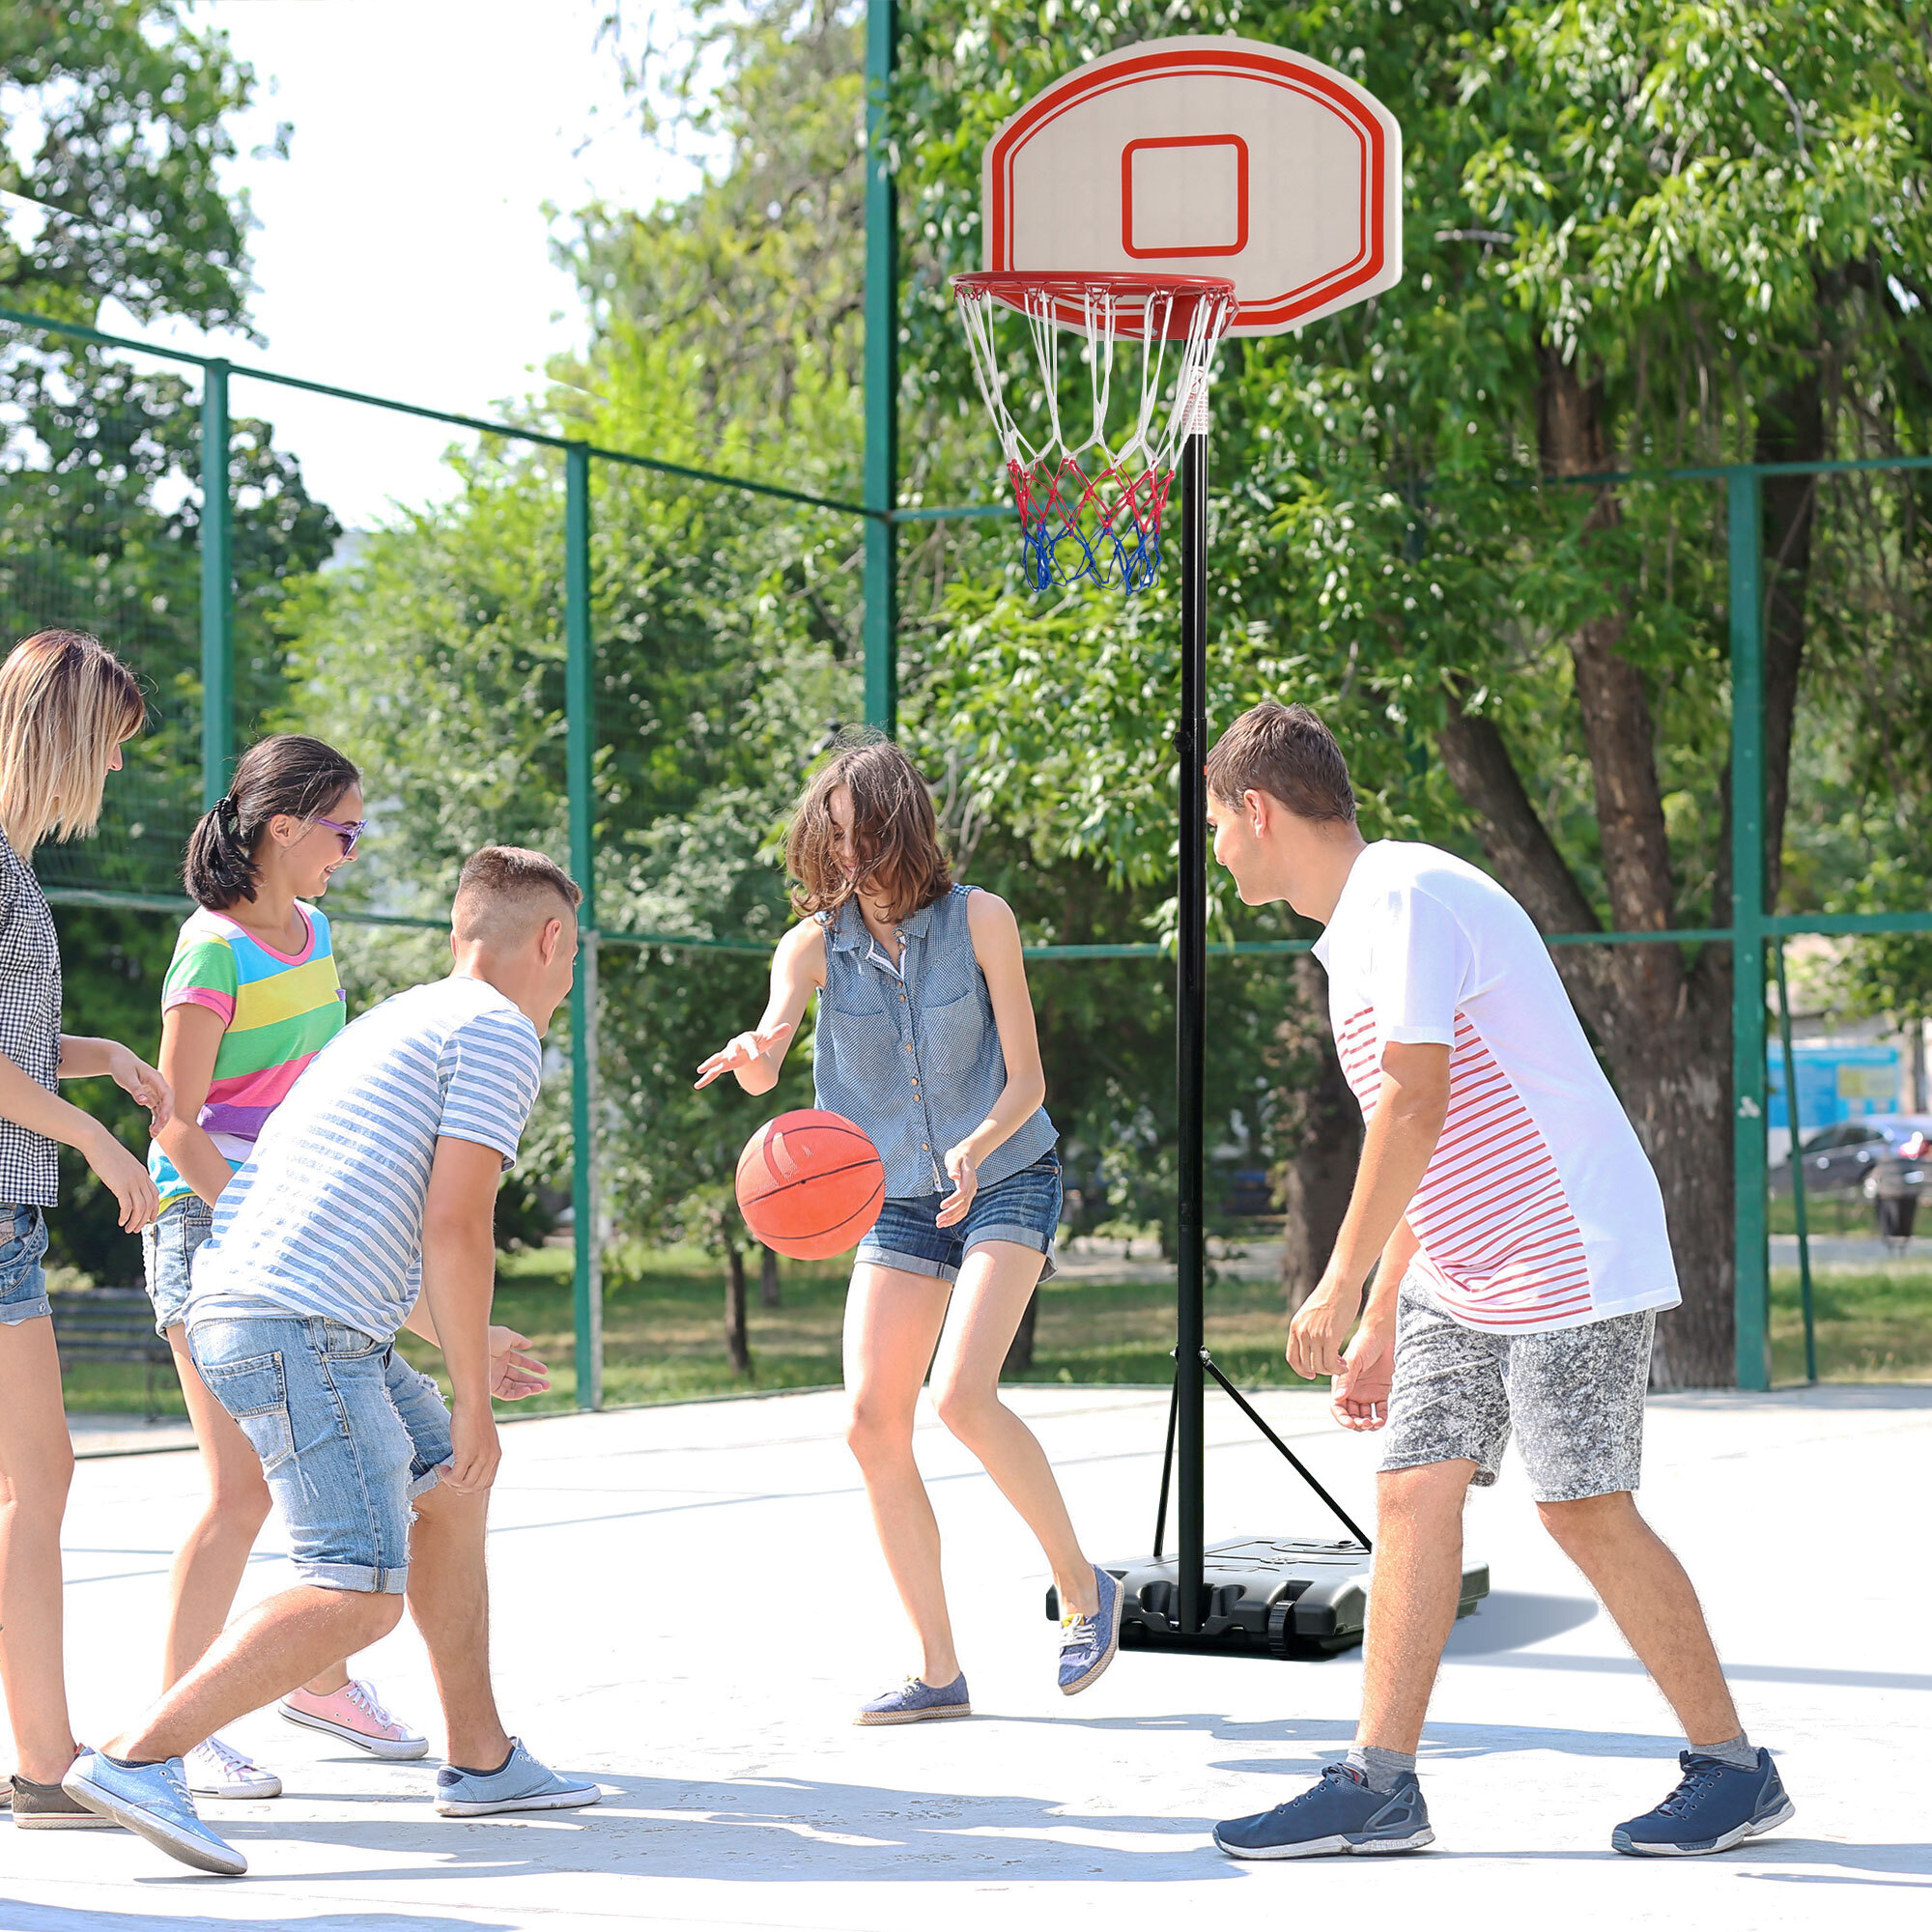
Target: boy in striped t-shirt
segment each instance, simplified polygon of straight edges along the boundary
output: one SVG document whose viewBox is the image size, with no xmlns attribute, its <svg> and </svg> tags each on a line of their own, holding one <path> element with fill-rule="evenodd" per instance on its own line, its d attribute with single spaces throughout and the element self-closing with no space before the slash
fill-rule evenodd
<svg viewBox="0 0 1932 1932">
<path fill-rule="evenodd" d="M 1545 1524 L 1599 1593 L 1688 1733 L 1681 1784 L 1657 1809 L 1613 1829 L 1612 1849 L 1640 1856 L 1719 1853 L 1790 1818 L 1793 1810 L 1769 1753 L 1747 1741 L 1690 1581 L 1634 1507 L 1655 1314 L 1680 1300 L 1660 1189 L 1637 1137 L 1595 1058 L 1534 924 L 1513 898 L 1477 867 L 1420 842 L 1362 840 L 1345 759 L 1331 733 L 1305 707 L 1264 704 L 1238 720 L 1211 751 L 1206 773 L 1216 852 L 1246 904 L 1284 901 L 1325 927 L 1315 952 L 1327 971 L 1337 1051 L 1367 1123 L 1356 1183 L 1324 1276 L 1293 1321 L 1287 1358 L 1299 1375 L 1334 1377 L 1334 1411 L 1346 1427 L 1389 1431 L 1378 1479 L 1378 1531 L 1368 1618 L 1363 1712 L 1353 1750 L 1294 1800 L 1216 1828 L 1216 1844 L 1236 1858 L 1412 1851 L 1434 1840 L 1414 1766 L 1430 1694 L 1461 1590 L 1463 1509 L 1469 1486 L 1491 1484 L 1514 1433 Z"/>
<path fill-rule="evenodd" d="M 572 983 L 580 892 L 558 867 L 535 852 L 491 846 L 467 862 L 452 911 L 453 974 L 391 998 L 345 1029 L 281 1103 L 216 1205 L 213 1232 L 195 1256 L 185 1323 L 199 1377 L 255 1447 L 288 1532 L 298 1582 L 230 1628 L 130 1731 L 78 1760 L 63 1784 L 71 1797 L 200 1869 L 239 1876 L 247 1861 L 199 1821 L 181 1774 L 182 1754 L 231 1719 L 287 1693 L 323 1664 L 378 1641 L 409 1606 L 430 1651 L 444 1707 L 450 1760 L 438 1774 L 437 1811 L 455 1817 L 595 1804 L 597 1785 L 554 1776 L 504 1731 L 490 1689 L 484 1544 L 487 1503 L 499 1454 L 490 1394 L 518 1378 L 516 1360 L 492 1363 L 489 1320 L 495 1276 L 493 1208 L 501 1171 L 512 1161 L 541 1080 L 541 1036 Z M 394 1334 L 406 1322 L 442 1349 L 454 1395 L 451 1406 L 394 1351 Z"/>
</svg>

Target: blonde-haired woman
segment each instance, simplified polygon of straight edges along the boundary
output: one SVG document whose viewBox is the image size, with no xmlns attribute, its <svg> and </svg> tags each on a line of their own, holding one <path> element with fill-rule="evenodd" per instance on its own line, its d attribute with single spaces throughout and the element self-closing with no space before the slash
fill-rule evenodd
<svg viewBox="0 0 1932 1932">
<path fill-rule="evenodd" d="M 99 821 L 106 775 L 121 766 L 121 745 L 140 728 L 146 708 L 133 675 L 96 639 L 82 633 L 54 630 L 25 639 L 0 666 L 0 1677 L 17 1751 L 10 1794 L 17 1827 L 57 1828 L 104 1823 L 65 1797 L 59 1783 L 76 1753 L 64 1691 L 60 1530 L 73 1463 L 42 1261 L 47 1242 L 43 1212 L 57 1198 L 57 1142 L 75 1148 L 117 1200 L 122 1227 L 132 1234 L 156 1217 L 158 1194 L 143 1163 L 95 1120 L 58 1096 L 61 1078 L 106 1074 L 150 1110 L 156 1128 L 171 1118 L 172 1095 L 160 1074 L 119 1042 L 61 1033 L 62 977 L 55 926 L 29 860 L 42 841 L 88 835 Z"/>
</svg>

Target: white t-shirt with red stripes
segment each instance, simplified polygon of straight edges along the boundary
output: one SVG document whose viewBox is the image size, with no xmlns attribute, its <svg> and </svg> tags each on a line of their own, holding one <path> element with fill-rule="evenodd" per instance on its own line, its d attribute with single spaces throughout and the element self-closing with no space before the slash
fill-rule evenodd
<svg viewBox="0 0 1932 1932">
<path fill-rule="evenodd" d="M 1315 952 L 1328 972 L 1331 1021 L 1343 1069 L 1366 1118 L 1378 1098 L 1382 1051 L 1391 1042 L 1451 1046 L 1451 1097 L 1443 1132 L 1406 1215 L 1421 1247 L 1414 1269 L 1449 1316 L 1491 1332 L 1524 1333 L 1574 1326 L 1642 1310 L 1674 1307 L 1681 1300 L 1660 1188 L 1639 1141 L 1589 1044 L 1542 939 L 1523 909 L 1492 878 L 1453 855 L 1420 842 L 1379 841 L 1361 852 Z"/>
</svg>

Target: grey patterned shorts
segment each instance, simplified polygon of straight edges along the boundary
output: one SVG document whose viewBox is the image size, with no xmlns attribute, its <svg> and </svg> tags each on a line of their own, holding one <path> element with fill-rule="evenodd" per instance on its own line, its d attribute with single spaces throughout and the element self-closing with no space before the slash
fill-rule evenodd
<svg viewBox="0 0 1932 1932">
<path fill-rule="evenodd" d="M 1464 1459 L 1477 1463 L 1476 1486 L 1494 1484 L 1502 1455 L 1514 1431 L 1538 1502 L 1558 1502 L 1636 1490 L 1639 1483 L 1644 1411 L 1655 1314 L 1647 1310 L 1555 1331 L 1511 1334 L 1479 1330 L 1449 1318 L 1411 1273 L 1400 1290 L 1395 1361 L 1381 1470 L 1390 1471 Z"/>
</svg>

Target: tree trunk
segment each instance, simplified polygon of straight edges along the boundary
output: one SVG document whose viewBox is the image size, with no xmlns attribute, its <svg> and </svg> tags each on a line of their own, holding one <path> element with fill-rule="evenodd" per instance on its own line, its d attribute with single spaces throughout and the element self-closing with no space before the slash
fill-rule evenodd
<svg viewBox="0 0 1932 1932">
<path fill-rule="evenodd" d="M 775 1251 L 761 1245 L 759 1282 L 759 1304 L 764 1309 L 778 1309 L 781 1305 L 781 1292 L 777 1255 Z"/>
<path fill-rule="evenodd" d="M 734 1375 L 745 1376 L 751 1373 L 752 1360 L 747 1332 L 747 1271 L 743 1253 L 735 1239 L 727 1239 L 724 1249 L 727 1272 L 724 1335 L 727 1356 Z"/>
<path fill-rule="evenodd" d="M 1038 1292 L 1037 1288 L 1030 1297 L 1006 1355 L 1001 1372 L 1001 1379 L 1013 1379 L 1030 1371 L 1034 1363 L 1036 1330 L 1038 1305 Z"/>
<path fill-rule="evenodd" d="M 1311 955 L 1295 955 L 1292 971 L 1294 1001 L 1274 1036 L 1282 1055 L 1274 1135 L 1283 1157 L 1272 1176 L 1285 1208 L 1280 1273 L 1288 1314 L 1296 1313 L 1320 1280 L 1338 1236 L 1354 1179 L 1360 1143 L 1360 1112 L 1341 1069 L 1327 1021 L 1324 976 Z"/>
</svg>

